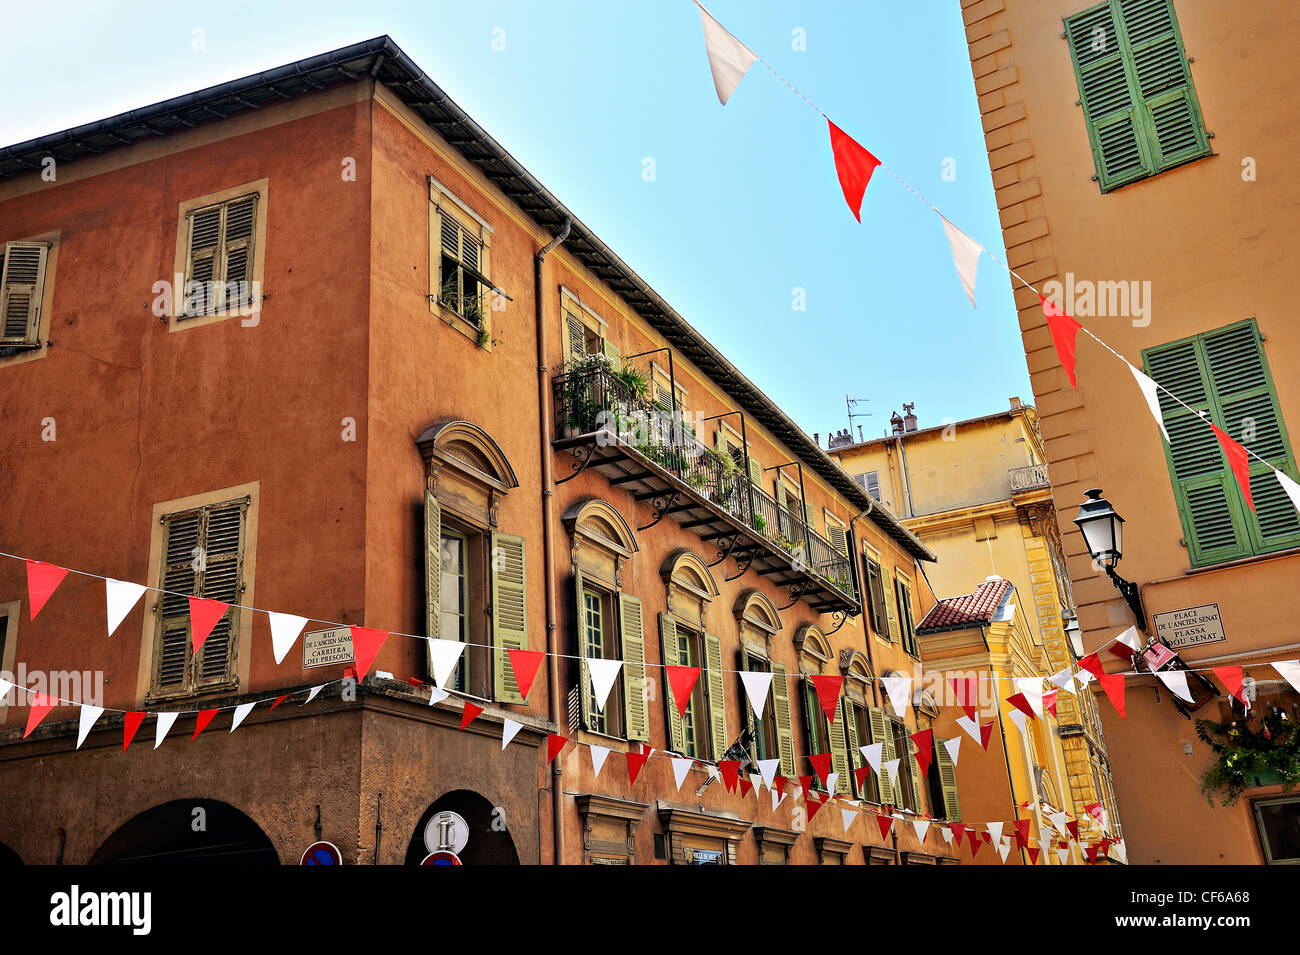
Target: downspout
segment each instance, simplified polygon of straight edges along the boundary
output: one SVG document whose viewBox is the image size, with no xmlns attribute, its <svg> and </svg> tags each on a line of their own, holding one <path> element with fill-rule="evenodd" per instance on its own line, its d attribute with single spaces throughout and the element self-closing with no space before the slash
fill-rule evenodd
<svg viewBox="0 0 1300 955">
<path fill-rule="evenodd" d="M 875 678 L 876 671 L 871 651 L 872 647 L 868 625 L 864 629 L 866 636 L 864 642 L 867 659 L 873 675 L 872 686 L 872 693 L 875 707 L 880 705 L 878 682 Z M 860 569 L 861 553 L 855 553 L 853 557 L 854 568 L 858 575 L 860 601 L 869 602 L 869 582 Z M 868 507 L 850 520 L 848 530 L 852 538 L 854 525 L 861 519 L 871 514 L 874 508 L 874 500 L 868 495 Z M 870 615 L 864 612 L 864 623 Z M 854 540 L 855 550 L 859 550 Z"/>
<path fill-rule="evenodd" d="M 911 518 L 915 516 L 905 451 L 901 436 L 897 436 L 896 441 L 903 473 L 904 484 L 904 488 L 907 499 L 907 516 Z"/>
<path fill-rule="evenodd" d="M 1004 752 L 1004 761 L 1008 774 L 1007 778 L 1012 804 L 1012 812 L 1011 819 L 1018 820 L 1019 802 L 1016 794 L 1013 775 L 1006 738 L 1005 729 L 998 700 L 1000 693 L 997 689 L 997 678 L 993 666 L 989 666 L 990 677 L 994 684 L 995 709 L 998 719 L 999 734 Z M 989 650 L 986 626 L 980 626 L 981 638 L 987 654 Z M 1035 806 L 1034 814 L 1038 822 L 1040 837 L 1043 829 L 1040 806 Z M 1021 846 L 1021 853 L 1022 865 L 1025 861 L 1026 847 Z M 1032 776 L 1032 767 L 1029 774 Z"/>
<path fill-rule="evenodd" d="M 560 692 L 558 630 L 556 611 L 554 543 L 552 533 L 554 518 L 554 499 L 551 448 L 551 409 L 548 368 L 546 362 L 546 324 L 544 316 L 543 265 L 545 257 L 568 238 L 573 220 L 567 217 L 559 234 L 540 250 L 535 256 L 535 306 L 539 409 L 539 433 L 542 475 L 541 486 L 546 633 L 548 672 L 548 700 L 551 721 L 558 727 L 563 726 L 564 708 Z M 557 759 L 551 765 L 553 848 L 553 865 L 563 864 L 564 829 L 562 769 Z"/>
</svg>

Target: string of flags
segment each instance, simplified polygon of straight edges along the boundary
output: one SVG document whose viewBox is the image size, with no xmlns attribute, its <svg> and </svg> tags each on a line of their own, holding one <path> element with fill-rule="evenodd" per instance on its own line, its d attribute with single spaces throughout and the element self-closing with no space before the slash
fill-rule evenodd
<svg viewBox="0 0 1300 955">
<path fill-rule="evenodd" d="M 1195 416 L 1213 430 L 1247 506 L 1253 511 L 1251 460 L 1266 466 L 1300 515 L 1300 483 L 1212 423 L 1209 418 L 1183 401 L 1179 396 L 1132 365 L 1124 356 L 1046 297 L 1043 292 L 958 227 L 914 187 L 844 131 L 781 74 L 722 26 L 697 0 L 692 0 L 700 11 L 704 27 L 706 52 L 719 100 L 725 106 L 751 65 L 759 61 L 828 123 L 834 167 L 845 199 L 855 218 L 861 223 L 861 205 L 874 170 L 883 169 L 939 217 L 952 252 L 954 265 L 966 295 L 975 307 L 975 287 L 980 255 L 984 253 L 1039 298 L 1057 355 L 1072 387 L 1078 390 L 1076 375 L 1077 336 L 1082 332 L 1128 367 L 1166 443 L 1171 443 L 1160 405 L 1161 395 Z"/>
</svg>

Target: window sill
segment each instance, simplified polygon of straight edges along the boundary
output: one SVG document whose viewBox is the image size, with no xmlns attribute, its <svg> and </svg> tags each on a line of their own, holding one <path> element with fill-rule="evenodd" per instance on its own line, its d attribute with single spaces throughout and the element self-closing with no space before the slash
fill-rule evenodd
<svg viewBox="0 0 1300 955">
<path fill-rule="evenodd" d="M 1193 576 L 1218 570 L 1258 563 L 1266 561 L 1300 555 L 1300 547 L 1291 547 L 1282 550 L 1219 562 L 1198 567 L 1191 567 L 1184 571 L 1184 576 Z M 1143 586 L 1149 586 L 1163 581 L 1153 581 Z"/>
<path fill-rule="evenodd" d="M 634 746 L 639 745 L 636 741 L 630 741 L 623 737 L 614 736 L 596 731 L 585 729 L 579 729 L 577 742 L 584 743 L 589 739 L 594 739 L 600 741 L 599 745 L 610 743 L 617 745 L 609 748 L 626 747 L 626 752 L 632 752 Z"/>
<path fill-rule="evenodd" d="M 493 344 L 490 330 L 485 324 L 482 328 L 462 316 L 450 307 L 434 299 L 430 299 L 430 308 L 443 323 L 461 333 L 478 347 L 490 352 Z"/>
<path fill-rule="evenodd" d="M 1185 159 L 1179 162 L 1155 171 L 1150 174 L 1113 186 L 1102 188 L 1098 178 L 1099 194 L 1104 195 L 1110 195 L 1123 189 L 1156 179 L 1162 175 L 1195 163 L 1219 156 L 1210 145 L 1205 153 Z"/>
</svg>

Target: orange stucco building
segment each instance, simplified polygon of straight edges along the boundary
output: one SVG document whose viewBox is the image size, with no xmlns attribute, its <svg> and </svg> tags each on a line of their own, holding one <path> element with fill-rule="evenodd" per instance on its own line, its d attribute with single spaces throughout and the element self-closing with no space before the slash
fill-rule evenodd
<svg viewBox="0 0 1300 955">
<path fill-rule="evenodd" d="M 839 794 L 954 820 L 961 814 L 956 786 L 901 754 L 900 778 L 859 790 L 860 745 L 877 738 L 891 749 L 938 716 L 919 696 L 898 721 L 885 709 L 878 677 L 916 667 L 915 626 L 932 604 L 917 567 L 934 556 L 388 40 L 384 37 L 0 151 L 0 240 L 6 244 L 13 314 L 0 355 L 5 459 L 0 537 L 7 553 L 152 587 L 111 637 L 104 635 L 104 583 L 74 573 L 32 620 L 21 561 L 0 559 L 0 668 L 53 684 L 75 671 L 101 675 L 103 715 L 78 749 L 78 710 L 61 706 L 24 741 L 27 706 L 12 693 L 0 713 L 0 839 L 8 856 L 35 863 L 222 857 L 294 863 L 313 840 L 333 841 L 347 864 L 419 862 L 428 820 L 449 809 L 467 820 L 466 862 L 942 863 L 956 859 L 935 828 L 923 843 L 904 825 L 884 839 L 866 814 L 847 831 L 831 808 L 806 823 L 804 804 L 730 792 L 709 773 L 721 758 L 776 759 L 793 792 L 815 753 L 832 753 Z M 351 625 L 393 631 L 359 687 L 343 681 L 351 650 L 328 632 Z M 444 699 L 431 703 L 428 637 L 466 644 Z M 198 654 L 192 651 L 185 594 L 233 603 Z M 305 634 L 277 664 L 265 609 L 309 617 Z M 662 665 L 703 667 L 683 719 L 668 701 Z M 580 657 L 625 662 L 602 711 Z M 550 652 L 525 701 L 518 691 L 509 649 Z M 846 677 L 834 723 L 818 709 L 808 676 Z M 598 778 L 585 745 L 546 761 L 548 732 L 611 750 Z M 755 719 L 738 675 L 771 671 L 773 690 Z M 292 693 L 282 706 L 256 706 L 232 734 L 232 706 Z M 123 710 L 151 714 L 123 753 Z M 621 754 L 657 750 L 632 786 Z M 679 791 L 666 752 L 698 760 Z M 223 707 L 206 732 L 191 741 L 196 710 Z M 183 714 L 155 749 L 155 712 Z M 219 823 L 196 835 L 186 823 L 197 806 Z M 484 712 L 460 730 L 466 700 Z M 505 720 L 522 726 L 503 750 Z"/>
<path fill-rule="evenodd" d="M 1095 650 L 1135 623 L 1212 681 L 1193 717 L 1230 728 L 1207 736 L 1239 756 L 1241 739 L 1265 740 L 1299 716 L 1296 694 L 1265 661 L 1295 659 L 1297 646 L 1286 596 L 1300 573 L 1300 519 L 1269 467 L 1296 478 L 1296 458 L 1287 427 L 1300 419 L 1295 372 L 1300 336 L 1291 313 L 1287 256 L 1297 240 L 1296 182 L 1287 170 L 1300 139 L 1288 66 L 1300 29 L 1294 4 L 1266 1 L 1243 5 L 1200 0 L 1112 0 L 1108 2 L 962 0 L 961 4 L 1009 265 L 1161 386 L 1165 441 L 1124 362 L 1079 336 L 1076 389 L 1069 384 L 1035 292 L 1015 282 L 1017 307 L 1086 650 Z M 1293 863 L 1300 860 L 1300 796 L 1282 794 L 1277 777 L 1251 771 L 1235 804 L 1222 786 L 1202 794 L 1202 781 L 1219 757 L 1171 703 L 1171 692 L 1147 671 L 1127 680 L 1126 720 L 1103 698 L 1100 703 L 1130 863 Z M 1072 521 L 1089 489 L 1097 488 L 1125 522 L 1117 575 L 1133 583 L 1139 600 L 1127 600 L 1092 556 Z M 1253 508 L 1239 489 L 1207 420 L 1252 451 Z M 1253 713 L 1248 719 L 1208 671 L 1215 666 L 1243 666 Z M 1120 658 L 1103 653 L 1109 671 L 1126 669 Z"/>
</svg>

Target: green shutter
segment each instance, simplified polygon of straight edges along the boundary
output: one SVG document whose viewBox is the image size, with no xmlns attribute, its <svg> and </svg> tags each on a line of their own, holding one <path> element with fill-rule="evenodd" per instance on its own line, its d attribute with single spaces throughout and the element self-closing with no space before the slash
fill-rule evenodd
<svg viewBox="0 0 1300 955">
<path fill-rule="evenodd" d="M 685 754 L 687 750 L 684 724 L 673 698 L 672 690 L 665 671 L 662 695 L 665 703 L 669 740 L 669 750 L 679 754 Z M 665 666 L 679 666 L 676 622 L 672 615 L 660 612 L 659 619 L 662 661 Z"/>
<path fill-rule="evenodd" d="M 721 643 L 718 636 L 705 633 L 704 639 L 707 674 L 707 699 L 714 761 L 722 759 L 730 743 L 726 722 L 726 712 L 724 690 L 724 677 L 722 663 Z"/>
<path fill-rule="evenodd" d="M 578 657 L 580 714 L 582 727 L 589 730 L 593 729 L 593 707 L 591 683 L 587 661 L 585 633 L 585 605 L 582 573 L 575 563 L 574 570 L 571 578 L 574 595 L 575 624 L 574 631 L 574 654 Z"/>
<path fill-rule="evenodd" d="M 853 709 L 853 704 L 845 694 L 841 699 L 839 705 L 839 718 L 845 730 L 847 744 L 849 769 L 852 780 L 850 784 L 852 794 L 860 798 L 862 794 L 856 780 L 855 771 L 863 766 L 864 760 L 860 751 L 861 743 L 858 736 L 857 723 Z"/>
<path fill-rule="evenodd" d="M 241 503 L 207 508 L 204 516 L 202 545 L 205 557 L 201 575 L 202 581 L 193 594 L 229 604 L 237 604 L 242 591 L 242 560 L 245 504 Z M 234 679 L 238 629 L 238 609 L 232 606 L 213 627 L 199 654 L 197 673 L 199 685 L 224 683 Z"/>
<path fill-rule="evenodd" d="M 911 773 L 911 797 L 910 808 L 917 813 L 924 813 L 923 793 L 925 788 L 925 781 L 921 775 L 919 762 L 917 758 L 918 747 L 909 734 L 908 742 Z"/>
<path fill-rule="evenodd" d="M 566 358 L 582 361 L 586 354 L 585 325 L 581 320 L 566 310 L 564 314 L 564 321 Z"/>
<path fill-rule="evenodd" d="M 756 486 L 761 486 L 762 474 L 761 466 L 758 460 L 750 455 L 747 460 L 749 477 L 752 484 Z"/>
<path fill-rule="evenodd" d="M 440 634 L 441 547 L 440 507 L 432 491 L 426 489 L 424 498 L 426 614 L 426 638 L 437 638 Z M 428 663 L 428 672 L 432 673 L 432 659 Z"/>
<path fill-rule="evenodd" d="M 723 455 L 728 454 L 728 445 L 725 433 L 723 429 L 720 427 L 715 430 L 714 439 L 714 449 L 718 454 Z"/>
<path fill-rule="evenodd" d="M 1171 0 L 1122 0 L 1120 7 L 1122 14 L 1123 41 L 1132 56 L 1132 75 L 1136 82 L 1139 100 L 1143 106 L 1142 115 L 1151 139 L 1153 161 L 1158 171 L 1209 153 L 1207 133 L 1204 129 L 1187 59 L 1178 29 Z"/>
<path fill-rule="evenodd" d="M 521 704 L 527 702 L 519 690 L 508 653 L 509 649 L 526 649 L 528 645 L 525 538 L 494 531 L 490 536 L 491 550 L 491 608 L 494 681 L 494 696 L 497 701 Z"/>
<path fill-rule="evenodd" d="M 886 718 L 882 709 L 877 707 L 868 707 L 868 714 L 872 735 L 872 743 L 882 743 L 881 770 L 879 777 L 880 804 L 895 805 L 893 782 L 883 764 L 893 759 L 895 755 L 892 735 L 889 722 Z"/>
<path fill-rule="evenodd" d="M 618 347 L 614 343 L 607 339 L 602 339 L 602 347 L 604 356 L 617 368 L 621 361 L 621 353 Z"/>
<path fill-rule="evenodd" d="M 642 603 L 639 598 L 625 594 L 618 594 L 618 600 L 622 657 L 624 664 L 622 670 L 624 685 L 625 719 L 625 733 L 628 740 L 649 741 L 649 719 L 645 688 L 643 613 Z"/>
<path fill-rule="evenodd" d="M 882 579 L 882 586 L 889 631 L 888 638 L 891 642 L 896 643 L 900 642 L 900 635 L 897 608 L 897 595 L 894 583 L 894 578 L 892 569 L 882 567 L 881 571 Z"/>
<path fill-rule="evenodd" d="M 851 766 L 849 760 L 846 742 L 845 721 L 842 714 L 842 709 L 837 702 L 836 712 L 840 717 L 829 724 L 829 737 L 833 771 L 839 774 L 836 783 L 835 792 L 852 796 Z"/>
<path fill-rule="evenodd" d="M 776 725 L 781 774 L 789 778 L 794 778 L 796 774 L 788 679 L 785 665 L 773 662 L 771 666 L 772 678 L 771 691 Z"/>
<path fill-rule="evenodd" d="M 3 261 L 0 265 L 0 346 L 39 345 L 40 313 L 43 296 L 49 244 L 32 242 L 8 242 L 5 247 Z"/>
<path fill-rule="evenodd" d="M 804 522 L 810 530 L 816 530 L 815 508 L 811 505 L 806 503 L 804 505 Z"/>
<path fill-rule="evenodd" d="M 935 807 L 937 813 L 942 808 L 944 818 L 949 822 L 961 822 L 961 811 L 955 774 L 955 767 L 943 740 L 936 736 L 934 740 L 935 744 L 935 758 L 938 769 L 944 804 L 942 807 Z"/>
</svg>

